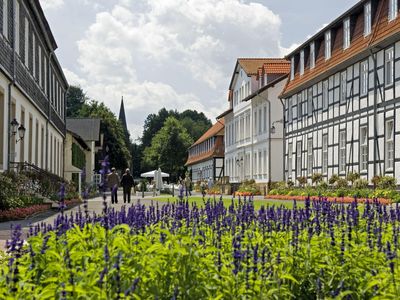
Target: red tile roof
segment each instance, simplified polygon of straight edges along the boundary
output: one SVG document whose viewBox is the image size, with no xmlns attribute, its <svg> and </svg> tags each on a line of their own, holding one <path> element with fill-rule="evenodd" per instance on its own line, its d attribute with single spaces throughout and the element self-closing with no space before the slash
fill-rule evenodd
<svg viewBox="0 0 400 300">
<path fill-rule="evenodd" d="M 266 64 L 274 65 L 275 64 L 280 64 L 282 63 L 287 64 L 287 60 L 280 58 L 238 58 L 238 60 L 237 61 L 244 70 L 248 75 L 257 75 L 258 73 L 258 68 L 259 68 Z"/>
<path fill-rule="evenodd" d="M 220 135 L 224 135 L 224 117 L 217 122 L 200 137 L 189 149 L 201 143 L 214 136 Z"/>
</svg>

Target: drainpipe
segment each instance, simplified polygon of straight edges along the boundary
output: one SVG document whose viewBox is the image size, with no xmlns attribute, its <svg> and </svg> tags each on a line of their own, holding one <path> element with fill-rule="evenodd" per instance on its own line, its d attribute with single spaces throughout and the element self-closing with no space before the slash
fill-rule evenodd
<svg viewBox="0 0 400 300">
<path fill-rule="evenodd" d="M 283 169 L 283 180 L 286 181 L 285 174 L 285 164 L 286 146 L 286 129 L 285 125 L 286 123 L 285 116 L 286 118 L 285 111 L 285 105 L 282 99 L 280 97 L 280 101 L 282 105 L 283 111 L 283 119 L 282 117 L 283 123 L 282 122 L 283 128 L 283 165 L 282 163 Z"/>
<path fill-rule="evenodd" d="M 12 119 L 11 112 L 11 105 L 12 99 L 11 94 L 12 90 L 12 86 L 15 86 L 15 68 L 16 70 L 15 61 L 15 45 L 16 41 L 15 39 L 16 25 L 15 21 L 16 17 L 15 15 L 16 7 L 15 1 L 13 1 L 13 7 L 12 5 L 13 12 L 12 33 L 12 40 L 13 38 L 12 47 L 12 53 L 13 51 L 12 60 L 12 79 L 10 83 L 8 85 L 8 125 L 7 123 L 8 131 L 8 149 L 7 166 L 7 170 L 10 170 L 11 150 L 11 117 Z"/>
<path fill-rule="evenodd" d="M 373 177 L 377 176 L 377 152 L 378 148 L 377 129 L 377 82 L 378 76 L 376 66 L 376 58 L 371 48 L 368 48 L 369 52 L 371 56 L 373 62 L 374 76 L 374 97 L 373 95 L 374 101 L 374 148 L 374 152 L 373 157 L 374 155 L 373 162 Z"/>
</svg>

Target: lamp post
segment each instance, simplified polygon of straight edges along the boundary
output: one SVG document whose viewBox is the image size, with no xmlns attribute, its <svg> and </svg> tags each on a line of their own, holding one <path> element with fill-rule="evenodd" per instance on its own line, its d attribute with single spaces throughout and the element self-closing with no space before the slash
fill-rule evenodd
<svg viewBox="0 0 400 300">
<path fill-rule="evenodd" d="M 243 161 L 243 157 L 242 157 L 239 159 L 240 158 L 236 159 L 236 163 L 240 169 L 239 171 L 242 171 Z M 241 177 L 241 173 L 239 173 L 239 181 L 241 181 L 242 175 Z"/>
<path fill-rule="evenodd" d="M 17 120 L 15 118 L 11 121 L 10 126 L 11 124 L 11 132 L 12 136 L 15 136 L 17 133 L 18 131 L 19 139 L 16 140 L 16 143 L 23 140 L 25 135 L 26 129 L 23 124 L 19 124 Z"/>
</svg>

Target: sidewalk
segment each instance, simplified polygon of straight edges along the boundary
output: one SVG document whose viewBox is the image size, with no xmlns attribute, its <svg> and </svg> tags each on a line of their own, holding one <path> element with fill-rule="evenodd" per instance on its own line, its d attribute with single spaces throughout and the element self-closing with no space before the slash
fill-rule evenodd
<svg viewBox="0 0 400 300">
<path fill-rule="evenodd" d="M 0 223 L 0 248 L 2 251 L 5 247 L 6 240 L 9 239 L 11 232 L 11 227 L 16 225 L 20 225 L 23 229 L 24 235 L 29 229 L 29 225 L 43 222 L 53 224 L 54 221 L 59 213 L 57 209 L 53 209 L 39 214 L 29 218 L 23 220 L 4 222 Z M 147 196 L 143 198 L 134 196 L 132 192 L 131 200 L 131 204 L 126 203 L 125 205 L 123 202 L 123 195 L 122 191 L 118 191 L 118 204 L 111 204 L 111 198 L 108 192 L 107 197 L 107 202 L 108 206 L 120 210 L 122 206 L 136 204 L 139 199 L 141 203 L 146 205 L 150 205 L 152 199 L 156 198 L 151 196 Z M 103 208 L 103 200 L 101 196 L 88 200 L 88 209 L 90 213 L 94 212 L 98 214 L 102 212 Z M 83 203 L 66 211 L 68 214 L 78 212 L 79 210 L 84 211 Z M 164 197 L 173 199 L 171 195 L 163 195 L 155 197 L 157 198 Z"/>
</svg>

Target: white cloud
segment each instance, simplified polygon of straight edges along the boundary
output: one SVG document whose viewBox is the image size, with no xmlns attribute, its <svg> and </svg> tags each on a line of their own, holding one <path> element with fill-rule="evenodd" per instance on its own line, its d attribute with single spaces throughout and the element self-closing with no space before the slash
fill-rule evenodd
<svg viewBox="0 0 400 300">
<path fill-rule="evenodd" d="M 120 0 L 110 9 L 97 13 L 95 22 L 87 29 L 83 38 L 77 43 L 79 51 L 79 68 L 73 72 L 66 70 L 66 75 L 71 83 L 77 82 L 86 90 L 89 96 L 106 103 L 114 112 L 118 112 L 120 98 L 124 94 L 128 123 L 134 137 L 140 135 L 144 120 L 148 114 L 156 112 L 161 108 L 184 110 L 189 108 L 205 112 L 207 116 L 213 119 L 227 108 L 226 92 L 236 57 L 279 56 L 285 49 L 280 44 L 280 18 L 266 7 L 258 3 L 246 3 L 240 0 L 145 0 L 141 1 Z M 85 0 L 86 5 L 92 0 Z"/>
<path fill-rule="evenodd" d="M 40 0 L 40 3 L 44 10 L 56 9 L 61 8 L 64 4 L 64 0 Z"/>
</svg>

